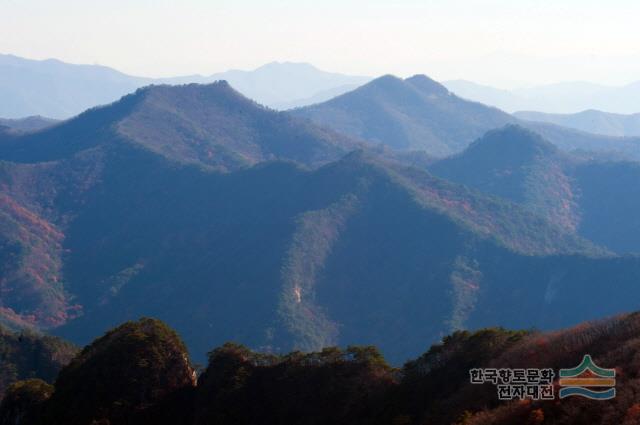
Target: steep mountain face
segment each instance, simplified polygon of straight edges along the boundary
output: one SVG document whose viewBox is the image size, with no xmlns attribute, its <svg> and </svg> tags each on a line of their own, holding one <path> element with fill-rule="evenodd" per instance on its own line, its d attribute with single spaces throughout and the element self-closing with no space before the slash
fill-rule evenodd
<svg viewBox="0 0 640 425">
<path fill-rule="evenodd" d="M 514 113 L 514 116 L 524 120 L 550 123 L 591 133 L 605 135 L 622 137 L 626 136 L 635 137 L 640 136 L 640 114 L 623 115 L 610 113 L 594 110 L 588 110 L 573 114 L 553 114 L 530 111 L 523 111 Z"/>
<path fill-rule="evenodd" d="M 399 162 L 384 162 L 373 154 L 357 152 L 335 160 L 356 145 L 350 140 L 283 113 L 263 109 L 234 92 L 224 82 L 208 86 L 152 87 L 38 133 L 0 140 L 2 211 L 3 267 L 10 279 L 2 279 L 2 318 L 16 326 L 26 323 L 48 328 L 75 341 L 86 342 L 115 324 L 144 315 L 161 318 L 179 329 L 194 354 L 201 357 L 212 345 L 231 340 L 278 352 L 295 348 L 309 350 L 342 343 L 375 343 L 396 363 L 456 328 L 501 324 L 522 327 L 556 327 L 634 307 L 640 259 L 603 256 L 603 250 L 528 209 L 437 178 Z M 580 299 L 575 307 L 559 308 L 585 288 L 598 297 Z M 615 278 L 619 291 L 601 284 Z"/>
<path fill-rule="evenodd" d="M 71 361 L 77 350 L 73 345 L 54 337 L 40 335 L 33 332 L 26 332 L 16 333 L 9 330 L 0 325 L 0 401 L 9 386 L 16 381 L 35 378 L 49 382 L 53 382 L 61 368 Z"/>
<path fill-rule="evenodd" d="M 567 230 L 573 230 L 597 244 L 619 253 L 640 252 L 640 237 L 639 226 L 640 206 L 636 201 L 637 182 L 640 177 L 640 165 L 632 162 L 589 160 L 564 154 L 537 134 L 518 126 L 509 126 L 492 131 L 472 144 L 461 154 L 439 161 L 428 166 L 430 171 L 441 177 L 520 204 Z"/>
<path fill-rule="evenodd" d="M 448 91 L 445 87 L 423 75 L 418 75 L 404 80 L 391 76 L 381 77 L 353 91 L 323 103 L 293 110 L 294 114 L 311 119 L 316 123 L 332 128 L 349 135 L 402 150 L 424 150 L 429 154 L 441 157 L 460 152 L 487 131 L 509 124 L 518 124 L 536 131 L 563 150 L 610 151 L 617 152 L 629 157 L 640 159 L 640 138 L 622 138 L 591 134 L 546 123 L 522 121 L 495 108 L 463 99 Z"/>
<path fill-rule="evenodd" d="M 207 424 L 237 425 L 264 424 L 426 424 L 444 425 L 527 424 L 577 425 L 587 424 L 624 425 L 637 423 L 640 413 L 636 392 L 639 383 L 637 350 L 640 344 L 640 314 L 632 313 L 553 332 L 511 331 L 500 328 L 487 328 L 475 332 L 459 331 L 445 337 L 423 354 L 400 368 L 391 368 L 375 346 L 328 347 L 318 352 L 281 355 L 255 352 L 242 345 L 228 343 L 209 352 L 208 367 L 195 384 L 180 338 L 164 324 L 150 319 L 127 323 L 110 332 L 87 347 L 63 370 L 53 386 L 35 380 L 21 381 L 14 384 L 0 404 L 0 424 L 32 424 L 146 423 L 180 425 Z M 599 368 L 615 369 L 615 398 L 600 402 L 579 397 L 559 398 L 560 370 L 574 368 L 582 362 L 587 353 Z M 498 383 L 510 377 L 504 369 L 517 370 L 526 369 L 526 386 L 513 382 L 513 387 L 536 388 L 552 385 L 551 400 L 534 400 L 529 396 L 506 401 L 498 398 Z M 498 369 L 500 373 L 496 384 L 471 384 L 471 369 Z M 553 372 L 550 376 L 540 370 Z"/>
</svg>

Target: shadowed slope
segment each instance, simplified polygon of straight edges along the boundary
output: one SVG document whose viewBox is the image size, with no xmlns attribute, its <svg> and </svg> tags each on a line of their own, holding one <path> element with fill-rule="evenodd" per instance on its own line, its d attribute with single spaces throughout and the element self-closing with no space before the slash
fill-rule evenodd
<svg viewBox="0 0 640 425">
<path fill-rule="evenodd" d="M 515 126 L 507 127 L 490 132 L 475 142 L 461 154 L 427 165 L 430 171 L 441 177 L 520 204 L 535 212 L 568 231 L 574 231 L 598 244 L 619 253 L 640 252 L 640 225 L 638 221 L 640 210 L 636 194 L 640 177 L 640 167 L 635 163 L 595 159 L 587 160 L 561 152 L 544 139 L 531 131 Z"/>
</svg>

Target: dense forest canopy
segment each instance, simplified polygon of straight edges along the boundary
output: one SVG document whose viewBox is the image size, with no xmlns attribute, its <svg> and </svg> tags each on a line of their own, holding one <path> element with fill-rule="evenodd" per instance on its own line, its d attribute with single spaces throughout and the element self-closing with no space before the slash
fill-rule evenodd
<svg viewBox="0 0 640 425">
<path fill-rule="evenodd" d="M 0 424 L 58 424 L 73 425 L 108 424 L 281 424 L 433 424 L 437 425 L 524 424 L 633 424 L 638 418 L 640 408 L 635 396 L 640 380 L 636 352 L 640 343 L 640 314 L 634 313 L 550 333 L 489 328 L 474 332 L 457 331 L 431 347 L 426 353 L 400 367 L 391 367 L 374 346 L 327 347 L 318 352 L 275 354 L 253 351 L 241 344 L 227 343 L 209 352 L 207 366 L 197 379 L 184 344 L 176 333 L 160 321 L 146 318 L 124 324 L 108 332 L 83 349 L 64 367 L 53 385 L 35 379 L 13 382 L 0 406 Z M 600 402 L 576 397 L 543 401 L 530 399 L 499 401 L 494 384 L 475 385 L 469 382 L 472 368 L 536 368 L 557 370 L 577 365 L 586 352 L 591 354 L 596 363 L 616 370 L 616 396 L 612 401 Z"/>
</svg>

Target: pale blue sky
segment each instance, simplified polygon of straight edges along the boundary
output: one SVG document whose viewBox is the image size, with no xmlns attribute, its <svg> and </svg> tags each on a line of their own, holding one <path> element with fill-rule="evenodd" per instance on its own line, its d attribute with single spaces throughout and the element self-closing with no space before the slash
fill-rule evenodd
<svg viewBox="0 0 640 425">
<path fill-rule="evenodd" d="M 440 80 L 462 78 L 506 87 L 521 83 L 545 83 L 568 80 L 587 80 L 611 84 L 620 84 L 640 79 L 640 2 L 636 0 L 554 0 L 386 0 L 315 0 L 180 0 L 0 0 L 0 52 L 39 59 L 53 57 L 73 63 L 101 63 L 135 75 L 162 76 L 199 73 L 207 74 L 232 68 L 249 69 L 274 60 L 310 62 L 323 69 L 340 72 L 373 75 L 392 73 L 402 76 L 423 72 Z"/>
</svg>

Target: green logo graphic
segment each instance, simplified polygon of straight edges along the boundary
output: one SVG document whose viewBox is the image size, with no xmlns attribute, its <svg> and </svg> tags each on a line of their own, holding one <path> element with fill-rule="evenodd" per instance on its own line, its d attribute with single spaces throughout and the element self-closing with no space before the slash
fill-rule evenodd
<svg viewBox="0 0 640 425">
<path fill-rule="evenodd" d="M 559 392 L 560 399 L 572 396 L 579 396 L 596 400 L 609 400 L 615 397 L 616 393 L 615 387 L 616 383 L 615 377 L 616 373 L 615 369 L 605 369 L 596 365 L 590 355 L 585 355 L 582 361 L 577 367 L 570 369 L 560 369 L 559 378 L 559 385 L 562 387 Z M 598 388 L 599 390 L 591 389 Z"/>
</svg>

